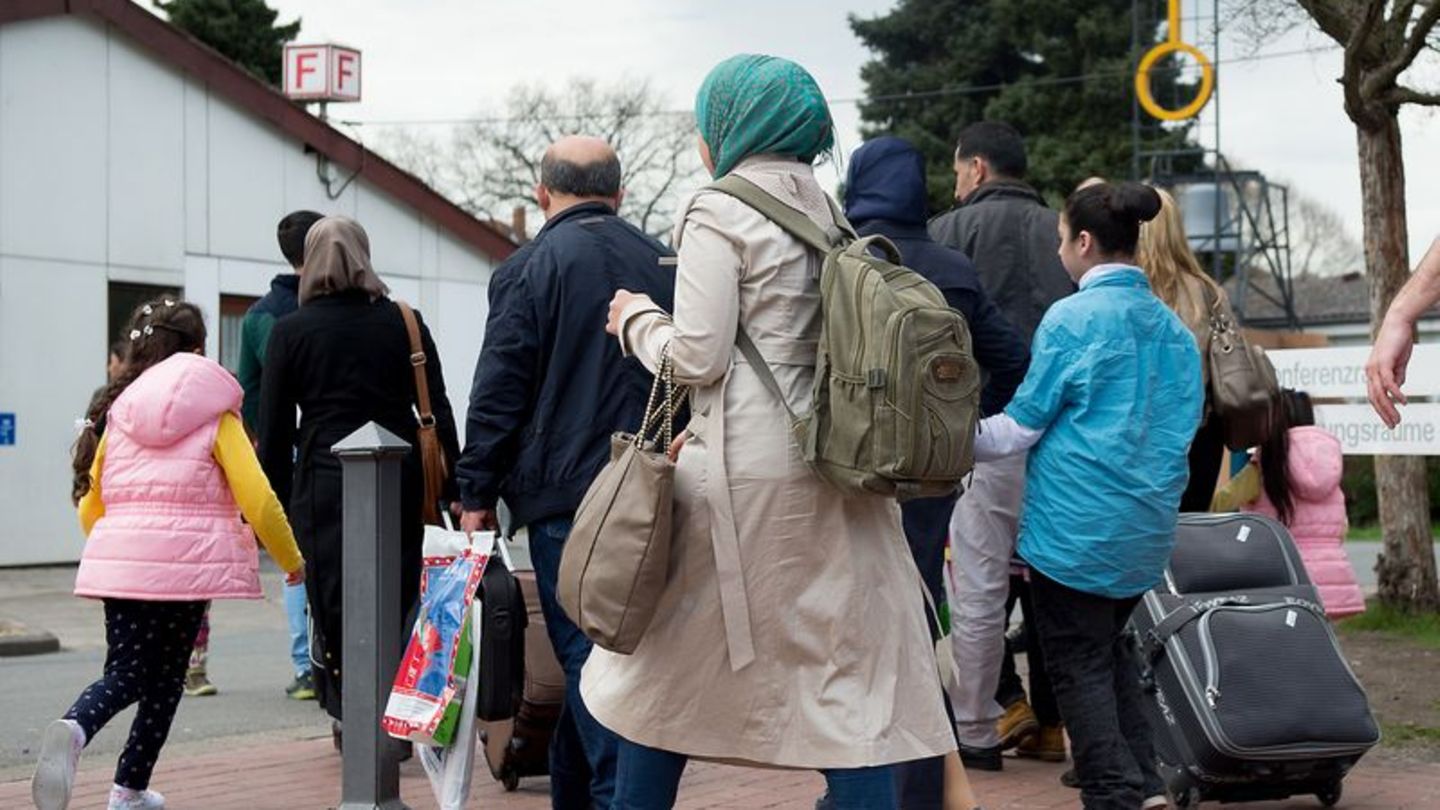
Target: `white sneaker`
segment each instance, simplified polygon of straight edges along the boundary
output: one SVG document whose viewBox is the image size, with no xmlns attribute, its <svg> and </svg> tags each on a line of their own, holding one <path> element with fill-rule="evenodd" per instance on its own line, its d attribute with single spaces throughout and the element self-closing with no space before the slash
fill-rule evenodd
<svg viewBox="0 0 1440 810">
<path fill-rule="evenodd" d="M 64 810 L 68 808 L 74 782 L 77 765 L 86 742 L 85 733 L 75 721 L 61 719 L 50 723 L 43 732 L 36 770 L 32 780 L 32 798 L 37 810 Z"/>
<path fill-rule="evenodd" d="M 1167 810 L 1170 806 L 1168 798 L 1164 795 L 1157 795 L 1146 798 L 1142 805 L 1142 810 Z"/>
<path fill-rule="evenodd" d="M 138 791 L 114 784 L 110 793 L 108 810 L 163 810 L 165 802 L 163 795 L 151 790 Z"/>
</svg>

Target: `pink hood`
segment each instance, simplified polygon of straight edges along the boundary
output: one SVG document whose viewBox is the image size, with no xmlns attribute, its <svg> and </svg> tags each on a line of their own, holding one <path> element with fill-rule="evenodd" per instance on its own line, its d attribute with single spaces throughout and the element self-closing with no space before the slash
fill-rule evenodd
<svg viewBox="0 0 1440 810">
<path fill-rule="evenodd" d="M 1337 618 L 1363 612 L 1366 606 L 1343 542 L 1348 525 L 1344 494 L 1340 486 L 1343 469 L 1342 446 L 1337 438 L 1315 425 L 1290 428 L 1287 467 L 1294 509 L 1287 525 L 1298 546 L 1310 578 L 1318 589 L 1328 616 Z M 1252 510 L 1273 518 L 1279 515 L 1263 490 Z"/>
<path fill-rule="evenodd" d="M 1343 472 L 1343 456 L 1339 440 L 1322 428 L 1314 426 L 1292 427 L 1288 432 L 1290 448 L 1287 463 L 1287 469 L 1292 490 L 1299 498 L 1309 501 L 1322 501 L 1339 487 Z"/>
<path fill-rule="evenodd" d="M 199 354 L 184 353 L 174 355 L 143 372 L 114 402 L 109 413 L 109 423 L 143 445 L 151 447 L 169 447 L 181 439 L 214 422 L 226 412 L 239 410 L 243 394 L 237 380 L 218 363 Z"/>
</svg>

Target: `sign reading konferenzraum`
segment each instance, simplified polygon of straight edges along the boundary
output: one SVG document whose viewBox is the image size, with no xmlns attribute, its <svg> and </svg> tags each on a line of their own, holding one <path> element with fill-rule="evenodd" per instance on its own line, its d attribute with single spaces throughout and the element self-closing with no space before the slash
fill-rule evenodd
<svg viewBox="0 0 1440 810">
<path fill-rule="evenodd" d="M 1401 408 L 1402 422 L 1393 430 L 1387 429 L 1364 400 L 1366 393 L 1364 367 L 1371 350 L 1368 346 L 1330 348 L 1275 350 L 1267 353 L 1275 367 L 1280 386 L 1304 391 L 1321 402 L 1315 406 L 1316 423 L 1339 438 L 1347 455 L 1440 455 L 1440 402 L 1414 402 Z M 1421 344 L 1414 347 L 1403 389 L 1411 399 L 1440 396 L 1440 344 Z M 1345 404 L 1330 404 L 1322 400 L 1352 400 Z"/>
</svg>

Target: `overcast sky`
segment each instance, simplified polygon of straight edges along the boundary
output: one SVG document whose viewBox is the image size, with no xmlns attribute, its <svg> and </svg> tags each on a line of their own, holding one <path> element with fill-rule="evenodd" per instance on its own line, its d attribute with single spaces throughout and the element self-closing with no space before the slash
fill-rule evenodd
<svg viewBox="0 0 1440 810">
<path fill-rule="evenodd" d="M 765 52 L 792 58 L 810 69 L 831 99 L 851 99 L 864 93 L 858 73 L 868 55 L 847 27 L 847 12 L 869 17 L 891 8 L 893 0 L 732 0 L 720 3 L 685 0 L 483 0 L 268 0 L 285 21 L 302 17 L 301 42 L 341 42 L 363 49 L 364 101 L 331 107 L 333 117 L 366 121 L 451 119 L 497 108 L 508 88 L 523 81 L 559 83 L 574 75 L 609 81 L 635 76 L 649 79 L 675 108 L 689 108 L 701 79 L 713 64 L 737 52 Z M 1221 148 L 1232 159 L 1321 200 L 1339 213 L 1352 237 L 1360 236 L 1360 200 L 1354 129 L 1344 114 L 1338 84 L 1341 61 L 1339 50 L 1244 62 L 1224 62 L 1240 54 L 1241 44 L 1232 36 L 1221 34 L 1219 103 Z M 1412 264 L 1440 231 L 1440 122 L 1433 110 L 1409 110 L 1403 115 Z M 1317 32 L 1296 31 L 1281 40 L 1265 44 L 1260 53 L 1283 53 L 1333 44 Z M 854 103 L 833 104 L 843 151 L 847 153 L 859 144 L 858 119 Z M 1203 139 L 1213 140 L 1214 101 L 1202 119 Z M 1440 71 L 1430 70 L 1416 80 L 1431 89 L 1440 88 Z M 379 128 L 365 127 L 360 132 L 366 139 Z"/>
</svg>

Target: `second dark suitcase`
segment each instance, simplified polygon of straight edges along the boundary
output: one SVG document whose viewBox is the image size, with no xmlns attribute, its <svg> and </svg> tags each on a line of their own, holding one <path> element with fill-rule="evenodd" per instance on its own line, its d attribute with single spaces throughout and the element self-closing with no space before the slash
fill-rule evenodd
<svg viewBox="0 0 1440 810">
<path fill-rule="evenodd" d="M 533 571 L 516 571 L 514 577 L 522 594 L 527 617 L 524 626 L 524 650 L 522 658 L 521 688 L 510 717 L 499 721 L 481 723 L 481 740 L 484 756 L 494 778 L 500 780 L 508 792 L 517 789 L 521 778 L 548 775 L 548 756 L 550 741 L 558 721 L 565 694 L 564 676 L 548 637 Z"/>
<path fill-rule="evenodd" d="M 1313 794 L 1328 807 L 1339 801 L 1344 776 L 1380 738 L 1364 692 L 1341 651 L 1288 531 L 1273 521 L 1254 515 L 1187 515 L 1183 516 L 1165 586 L 1147 593 L 1131 618 L 1142 661 L 1141 678 L 1161 772 L 1179 808 L 1190 808 L 1205 800 L 1250 801 Z M 1210 590 L 1181 592 L 1184 583 Z"/>
</svg>

